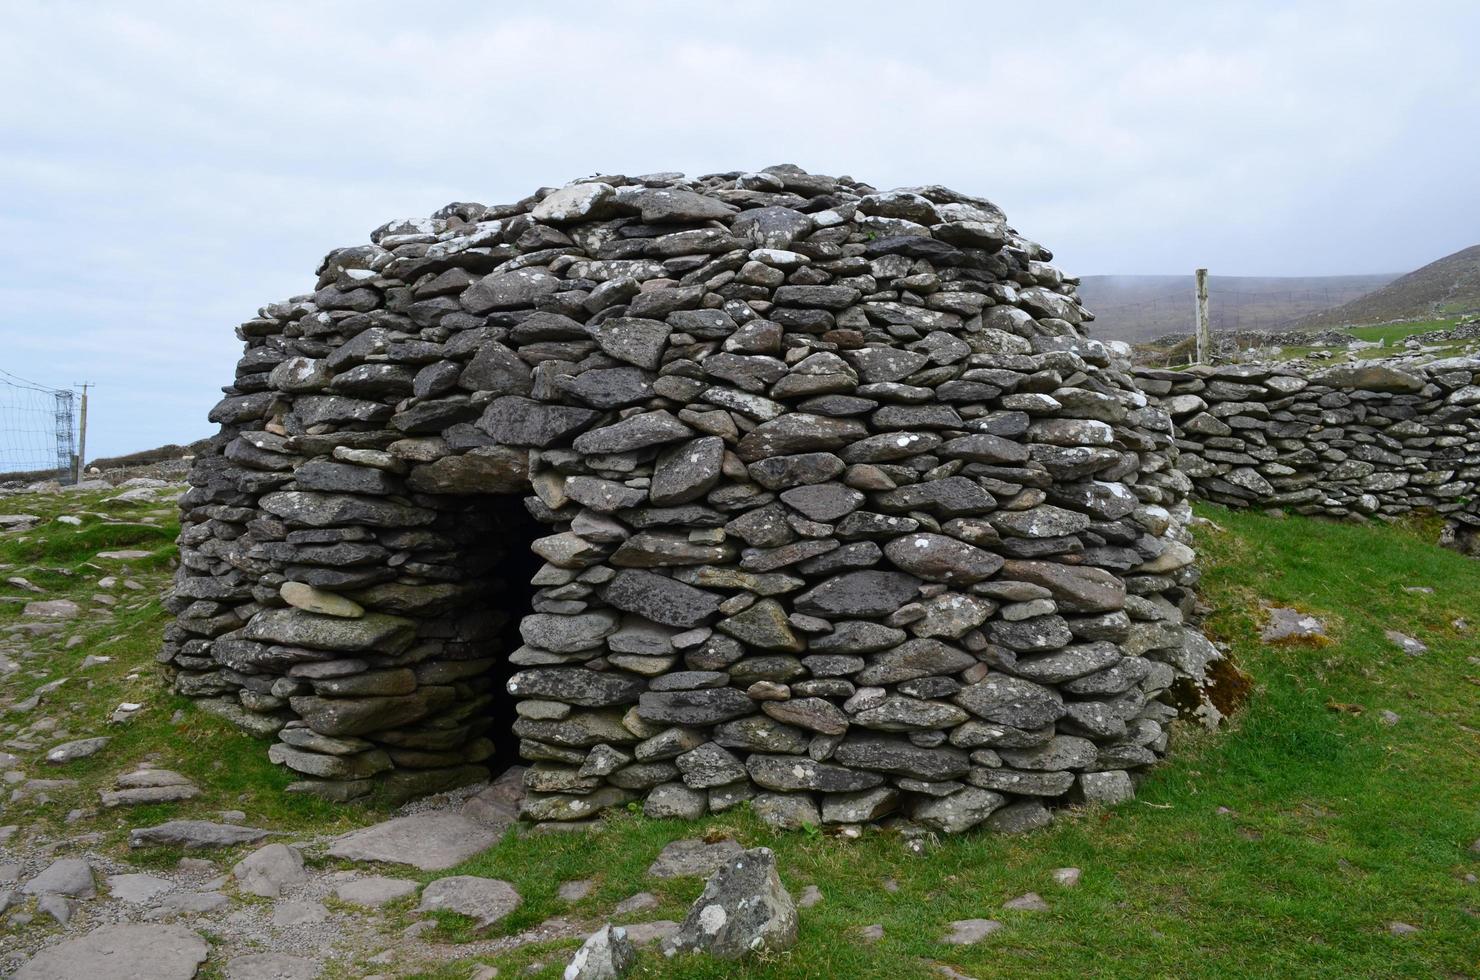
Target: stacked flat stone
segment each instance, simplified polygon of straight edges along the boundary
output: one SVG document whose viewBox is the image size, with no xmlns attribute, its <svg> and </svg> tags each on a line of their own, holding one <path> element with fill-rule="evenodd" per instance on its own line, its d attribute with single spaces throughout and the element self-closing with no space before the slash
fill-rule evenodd
<svg viewBox="0 0 1480 980">
<path fill-rule="evenodd" d="M 1172 685 L 1196 703 L 1213 648 L 1190 624 L 1197 573 L 1187 534 L 1189 478 L 1173 466 L 1168 416 L 1147 403 L 1119 354 L 1081 334 L 1086 315 L 1045 249 L 1016 235 L 993 204 L 934 185 L 881 194 L 863 183 L 780 166 L 753 173 L 594 177 L 502 207 L 454 203 L 426 220 L 394 222 L 324 260 L 315 293 L 268 306 L 239 329 L 247 351 L 212 418 L 222 425 L 212 453 L 197 459 L 185 500 L 173 626 L 162 654 L 180 689 L 251 729 L 277 735 L 271 757 L 304 776 L 293 788 L 346 800 L 378 789 L 403 796 L 479 778 L 493 749 L 518 739 L 532 820 L 576 820 L 644 796 L 650 814 L 692 816 L 749 802 L 773 824 L 859 823 L 898 811 L 937 831 L 1038 826 L 1054 801 L 1120 799 L 1167 747 Z M 532 603 L 498 576 L 523 547 L 540 557 Z M 517 716 L 494 727 L 491 707 L 500 682 L 517 698 Z M 523 539 L 505 501 L 518 500 L 548 533 Z"/>
<path fill-rule="evenodd" d="M 1421 509 L 1445 515 L 1451 523 L 1450 538 L 1469 540 L 1480 525 L 1480 502 L 1475 498 L 1480 479 L 1480 358 L 1466 356 L 1425 363 L 1367 361 L 1314 370 L 1297 363 L 1201 366 L 1182 371 L 1136 370 L 1137 381 L 1173 419 L 1178 453 L 1176 467 L 1194 480 L 1197 495 L 1226 505 L 1288 508 L 1302 514 L 1342 518 L 1366 516 L 1393 518 Z"/>
</svg>

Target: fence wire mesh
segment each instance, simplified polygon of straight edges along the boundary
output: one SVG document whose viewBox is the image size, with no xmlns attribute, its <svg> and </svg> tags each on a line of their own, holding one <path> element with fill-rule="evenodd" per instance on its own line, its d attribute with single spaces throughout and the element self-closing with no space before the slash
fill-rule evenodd
<svg viewBox="0 0 1480 980">
<path fill-rule="evenodd" d="M 77 445 L 76 410 L 76 394 L 71 390 L 51 387 L 24 379 L 0 368 L 0 475 L 26 474 L 41 477 L 71 478 Z"/>
</svg>

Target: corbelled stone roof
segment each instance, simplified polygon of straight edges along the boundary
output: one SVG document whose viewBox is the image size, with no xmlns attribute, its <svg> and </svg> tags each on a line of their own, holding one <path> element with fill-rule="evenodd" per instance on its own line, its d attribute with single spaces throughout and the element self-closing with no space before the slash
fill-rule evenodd
<svg viewBox="0 0 1480 980">
<path fill-rule="evenodd" d="M 650 814 L 693 816 L 747 802 L 776 825 L 867 822 L 897 810 L 936 830 L 1021 829 L 1048 821 L 1046 802 L 1121 798 L 1165 749 L 1177 676 L 1197 692 L 1214 649 L 1189 625 L 1196 572 L 1186 532 L 1188 479 L 1170 465 L 1170 419 L 1147 403 L 1116 352 L 1084 335 L 1085 313 L 1046 250 L 1016 234 L 992 203 L 935 185 L 889 192 L 784 166 L 687 180 L 676 174 L 594 177 L 502 207 L 454 203 L 426 220 L 389 222 L 365 244 L 329 253 L 312 294 L 269 305 L 239 329 L 248 349 L 212 419 L 223 426 L 213 453 L 198 458 L 183 506 L 182 559 L 165 653 L 181 691 L 275 741 L 272 757 L 305 776 L 295 789 L 347 800 L 379 788 L 402 796 L 477 779 L 514 747 L 527 763 L 525 814 L 535 820 L 577 820 L 644 795 Z"/>
</svg>

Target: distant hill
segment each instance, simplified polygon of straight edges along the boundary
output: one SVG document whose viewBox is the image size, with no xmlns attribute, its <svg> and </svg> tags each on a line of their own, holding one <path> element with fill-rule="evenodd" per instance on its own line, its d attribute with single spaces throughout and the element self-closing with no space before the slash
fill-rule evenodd
<svg viewBox="0 0 1480 980">
<path fill-rule="evenodd" d="M 1398 273 L 1321 277 L 1241 277 L 1212 275 L 1209 279 L 1209 306 L 1214 331 L 1260 330 L 1275 331 L 1292 329 L 1303 316 L 1340 307 L 1400 279 Z M 1194 330 L 1194 279 L 1191 273 L 1174 276 L 1084 276 L 1078 293 L 1085 306 L 1097 316 L 1089 330 L 1098 339 L 1140 342 L 1174 333 L 1191 334 Z"/>
<path fill-rule="evenodd" d="M 1332 308 L 1302 317 L 1296 326 L 1314 328 L 1379 323 L 1407 319 L 1425 319 L 1480 311 L 1480 244 L 1447 256 L 1400 277 L 1366 295 Z"/>
</svg>

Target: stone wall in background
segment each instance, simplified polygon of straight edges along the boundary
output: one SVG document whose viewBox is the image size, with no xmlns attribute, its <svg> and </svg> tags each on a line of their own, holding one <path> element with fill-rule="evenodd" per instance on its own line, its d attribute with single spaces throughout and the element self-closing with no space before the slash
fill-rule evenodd
<svg viewBox="0 0 1480 980">
<path fill-rule="evenodd" d="M 1175 467 L 1193 480 L 1197 496 L 1228 505 L 1285 508 L 1307 516 L 1392 518 L 1418 510 L 1437 512 L 1447 518 L 1446 543 L 1474 553 L 1480 515 L 1480 359 L 1468 356 L 1420 364 L 1373 360 L 1313 369 L 1298 362 L 1197 367 L 1181 371 L 1136 369 L 1137 382 L 1172 419 L 1178 456 Z"/>
<path fill-rule="evenodd" d="M 273 741 L 271 756 L 303 777 L 292 789 L 347 800 L 378 791 L 401 797 L 475 780 L 518 755 L 528 762 L 526 814 L 534 820 L 576 820 L 644 796 L 648 813 L 691 817 L 748 802 L 775 825 L 866 822 L 898 811 L 937 831 L 1041 826 L 1056 800 L 1120 800 L 1167 747 L 1173 702 L 1204 710 L 1205 667 L 1219 655 L 1195 628 L 1188 474 L 1174 466 L 1169 416 L 1148 404 L 1124 361 L 1078 330 L 1086 315 L 1046 250 L 1014 233 L 993 204 L 934 185 L 892 192 L 784 166 L 753 173 L 595 177 L 500 207 L 454 203 L 426 220 L 394 222 L 324 260 L 314 293 L 267 306 L 238 330 L 247 347 L 227 396 L 210 414 L 222 429 L 190 474 L 170 632 L 161 655 L 181 692 Z"/>
</svg>

